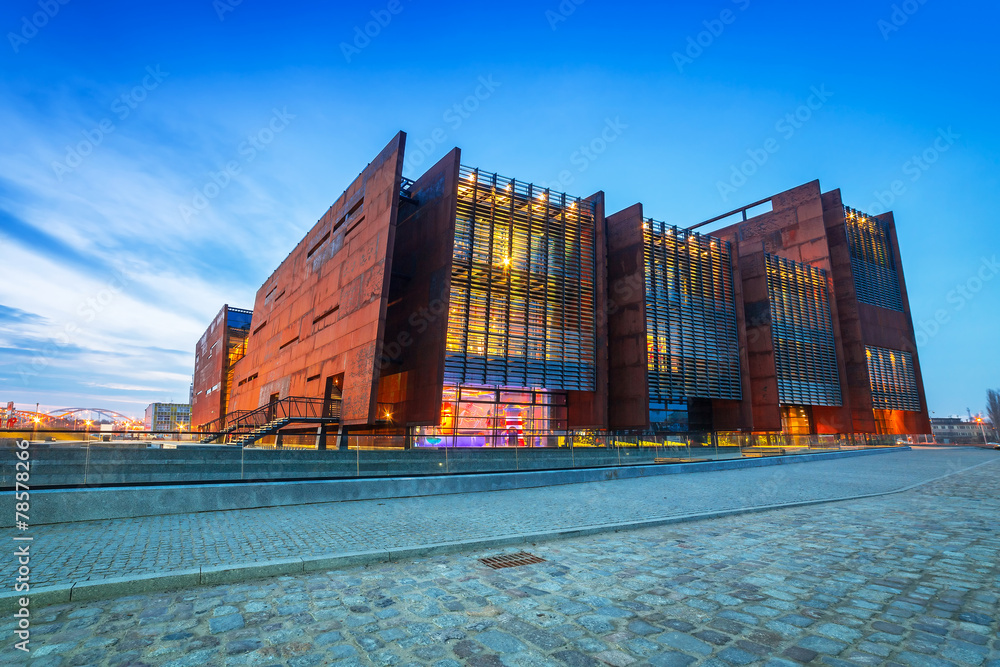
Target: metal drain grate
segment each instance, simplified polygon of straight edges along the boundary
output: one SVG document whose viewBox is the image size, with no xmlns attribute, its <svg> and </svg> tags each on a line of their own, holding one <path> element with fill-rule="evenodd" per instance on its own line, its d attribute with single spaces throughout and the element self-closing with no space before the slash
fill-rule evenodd
<svg viewBox="0 0 1000 667">
<path fill-rule="evenodd" d="M 522 551 L 520 552 L 489 557 L 478 559 L 485 565 L 493 569 L 497 569 L 521 566 L 546 562 L 545 560 L 527 552 Z"/>
</svg>

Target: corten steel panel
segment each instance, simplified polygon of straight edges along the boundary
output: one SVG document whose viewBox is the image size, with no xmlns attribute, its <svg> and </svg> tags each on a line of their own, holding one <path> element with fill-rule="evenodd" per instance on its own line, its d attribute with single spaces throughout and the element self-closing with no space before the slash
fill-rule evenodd
<svg viewBox="0 0 1000 667">
<path fill-rule="evenodd" d="M 740 401 L 717 399 L 712 399 L 712 409 L 713 431 L 754 431 L 751 378 L 749 367 L 749 355 L 747 343 L 747 326 L 742 277 L 738 250 L 735 243 L 732 243 L 733 281 L 734 302 L 736 306 L 737 331 L 740 363 L 741 391 L 742 397 Z"/>
<path fill-rule="evenodd" d="M 461 152 L 457 147 L 413 183 L 410 191 L 411 202 L 400 203 L 385 333 L 380 359 L 382 369 L 379 402 L 394 404 L 394 423 L 398 425 L 436 425 L 440 423 L 456 211 L 456 204 Z"/>
<path fill-rule="evenodd" d="M 830 303 L 843 405 L 839 407 L 816 407 L 813 411 L 815 429 L 820 433 L 842 433 L 851 431 L 851 410 L 853 395 L 849 390 L 849 370 L 844 361 L 851 355 L 843 347 L 841 330 L 843 319 L 840 314 L 841 301 L 837 276 L 833 268 L 832 248 L 825 217 L 826 203 L 818 181 L 813 181 L 773 196 L 771 200 L 772 211 L 753 217 L 712 234 L 717 236 L 738 240 L 739 255 L 758 253 L 762 251 L 788 259 L 809 264 L 827 271 L 828 290 L 831 295 Z M 770 430 L 776 416 L 780 421 L 780 411 L 767 409 L 769 416 L 763 423 L 757 418 L 762 409 L 754 408 L 754 429 L 760 431 Z M 759 359 L 755 361 L 751 352 L 750 364 L 751 374 L 762 368 L 773 368 Z M 748 337 L 755 328 L 751 326 L 752 309 L 755 315 L 761 308 L 746 309 Z M 752 302 L 756 299 L 744 294 L 744 302 Z M 755 405 L 760 405 L 760 399 L 754 397 Z M 769 397 L 765 405 L 771 406 Z M 773 348 L 770 352 L 773 360 Z"/>
<path fill-rule="evenodd" d="M 223 307 L 196 344 L 196 355 L 193 382 L 193 393 L 191 411 L 191 427 L 196 429 L 222 416 L 222 386 L 224 378 L 224 369 L 227 352 L 226 339 L 226 321 L 227 305 Z"/>
<path fill-rule="evenodd" d="M 915 336 L 906 288 L 893 213 L 889 212 L 876 217 L 888 225 L 889 237 L 893 259 L 897 274 L 903 311 L 901 312 L 864 303 L 858 303 L 863 345 L 908 352 L 912 357 L 920 405 L 920 411 L 892 411 L 891 422 L 896 429 L 895 434 L 929 434 L 930 423 L 920 368 Z M 871 396 L 869 377 L 868 391 Z"/>
<path fill-rule="evenodd" d="M 643 208 L 641 203 L 606 217 L 607 230 L 608 338 L 608 418 L 610 429 L 645 429 L 649 427 L 648 364 L 644 267 Z"/>
<path fill-rule="evenodd" d="M 568 391 L 568 428 L 573 429 L 604 429 L 608 427 L 608 330 L 607 255 L 605 209 L 605 196 L 602 190 L 584 200 L 595 204 L 595 240 L 596 246 L 595 265 L 595 391 Z"/>
<path fill-rule="evenodd" d="M 891 211 L 877 217 L 888 224 L 892 249 L 900 287 L 903 310 L 903 318 L 896 317 L 897 330 L 900 336 L 900 349 L 912 353 L 914 371 L 920 403 L 920 413 L 905 412 L 902 419 L 905 430 L 900 432 L 906 434 L 927 434 L 931 433 L 928 407 L 925 394 L 911 313 L 897 233 L 894 219 L 894 215 Z"/>
<path fill-rule="evenodd" d="M 846 375 L 846 390 L 847 402 L 851 409 L 851 422 L 845 432 L 860 433 L 875 433 L 876 429 L 864 337 L 861 320 L 861 309 L 863 305 L 858 300 L 852 272 L 850 250 L 846 229 L 846 221 L 840 189 L 822 194 L 824 215 L 831 260 L 831 269 L 840 330 L 840 341 L 844 356 L 843 364 Z"/>
<path fill-rule="evenodd" d="M 763 250 L 747 254 L 741 248 L 738 259 L 742 284 L 744 317 L 746 336 L 746 350 L 749 375 L 752 427 L 756 431 L 781 431 L 781 424 L 776 366 L 771 324 L 771 316 L 765 257 Z"/>
<path fill-rule="evenodd" d="M 267 403 L 271 395 L 323 397 L 326 377 L 345 373 L 341 420 L 347 425 L 374 424 L 379 371 L 376 352 L 384 327 L 406 134 L 400 132 L 335 202 L 258 291 L 254 309 L 254 323 L 245 357 L 236 368 L 231 409 L 250 410 Z"/>
</svg>

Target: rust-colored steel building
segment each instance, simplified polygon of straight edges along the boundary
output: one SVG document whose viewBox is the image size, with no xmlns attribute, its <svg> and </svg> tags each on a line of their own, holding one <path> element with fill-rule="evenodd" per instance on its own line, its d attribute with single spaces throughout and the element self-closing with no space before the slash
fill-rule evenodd
<svg viewBox="0 0 1000 667">
<path fill-rule="evenodd" d="M 234 308 L 224 305 L 195 347 L 195 369 L 191 410 L 191 425 L 221 425 L 221 420 L 228 414 L 232 385 L 233 365 L 244 355 L 250 330 L 252 311 Z"/>
<path fill-rule="evenodd" d="M 817 180 L 684 230 L 644 218 L 641 203 L 608 216 L 610 381 L 610 428 L 656 432 L 693 431 L 807 434 L 925 434 L 930 427 L 893 215 L 869 216 L 843 205 L 839 189 L 823 194 Z M 743 219 L 703 236 L 695 230 L 711 224 L 722 224 L 734 216 Z"/>
<path fill-rule="evenodd" d="M 245 344 L 223 364 L 207 350 L 224 343 L 226 307 L 197 346 L 193 423 L 214 431 L 250 414 L 272 432 L 312 422 L 356 432 L 391 434 L 407 446 L 556 446 L 604 433 L 643 434 L 654 440 L 673 433 L 918 434 L 931 432 L 892 213 L 873 218 L 842 205 L 839 191 L 823 193 L 815 181 L 694 227 L 680 228 L 645 217 L 641 203 L 605 217 L 603 192 L 580 198 L 464 165 L 457 147 L 413 182 L 401 177 L 406 134 L 400 132 L 360 174 L 258 291 Z M 723 224 L 731 214 L 742 219 L 709 235 L 695 231 L 710 223 Z M 228 379 L 227 403 L 206 398 Z"/>
</svg>

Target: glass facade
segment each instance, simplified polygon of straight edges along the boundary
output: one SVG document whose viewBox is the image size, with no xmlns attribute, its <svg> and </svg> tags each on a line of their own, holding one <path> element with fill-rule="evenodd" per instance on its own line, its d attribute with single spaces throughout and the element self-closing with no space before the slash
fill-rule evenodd
<svg viewBox="0 0 1000 667">
<path fill-rule="evenodd" d="M 868 346 L 866 352 L 874 410 L 889 410 L 920 411 L 920 405 L 912 356 L 909 352 Z"/>
<path fill-rule="evenodd" d="M 564 444 L 567 425 L 568 396 L 566 392 L 519 389 L 510 388 L 445 385 L 444 390 L 441 422 L 439 427 L 416 428 L 415 441 L 416 446 L 476 447 L 521 447 L 560 446 Z"/>
<path fill-rule="evenodd" d="M 674 427 L 688 422 L 678 414 L 683 408 L 678 402 L 691 398 L 709 398 L 738 400 L 742 399 L 738 340 L 730 244 L 715 238 L 701 235 L 651 220 L 646 220 L 643 225 L 648 366 L 648 380 L 652 422 L 671 425 L 671 430 L 684 430 Z"/>
<path fill-rule="evenodd" d="M 595 390 L 595 348 L 596 238 L 595 207 L 593 203 L 483 171 L 463 166 L 458 191 L 444 380 L 457 385 L 540 387 L 555 390 Z"/>
<path fill-rule="evenodd" d="M 891 242 L 887 223 L 845 206 L 846 225 L 851 257 L 852 269 L 858 300 L 867 304 L 902 312 L 901 290 L 893 256 Z"/>
<path fill-rule="evenodd" d="M 777 377 L 779 404 L 784 405 L 804 405 L 841 406 L 842 400 L 831 312 L 825 271 L 809 265 L 767 254 L 766 258 L 768 287 L 771 311 L 771 322 Z"/>
<path fill-rule="evenodd" d="M 789 405 L 781 407 L 781 413 L 782 432 L 791 435 L 810 435 L 813 430 L 810 406 L 797 406 Z"/>
</svg>

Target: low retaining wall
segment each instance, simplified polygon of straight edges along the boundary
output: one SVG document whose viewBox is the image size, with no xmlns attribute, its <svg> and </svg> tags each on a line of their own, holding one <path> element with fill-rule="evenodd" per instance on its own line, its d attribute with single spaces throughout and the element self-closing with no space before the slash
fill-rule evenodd
<svg viewBox="0 0 1000 667">
<path fill-rule="evenodd" d="M 502 472 L 643 464 L 652 464 L 657 456 L 687 456 L 667 447 L 574 448 L 456 448 L 397 450 L 242 449 L 237 447 L 212 445 L 181 445 L 176 449 L 150 449 L 117 447 L 96 443 L 88 447 L 35 445 L 31 447 L 31 484 L 33 488 L 56 486 L 100 486 L 148 483 L 192 483 L 254 480 L 296 480 L 306 478 L 344 478 L 401 476 L 482 472 Z M 0 451 L 0 487 L 13 487 L 15 469 L 15 450 Z M 693 447 L 690 455 L 696 458 L 714 456 L 740 457 L 739 447 L 726 447 L 700 454 Z"/>
<path fill-rule="evenodd" d="M 693 472 L 703 472 L 800 463 L 909 450 L 909 446 L 756 458 L 661 465 L 637 465 L 594 468 L 515 472 L 412 476 L 285 482 L 242 482 L 159 486 L 119 487 L 31 491 L 31 521 L 33 525 L 198 512 L 346 501 L 493 491 Z M 13 512 L 0 514 L 0 528 L 13 527 Z M 0 496 L 13 503 L 13 491 L 4 491 Z"/>
</svg>

